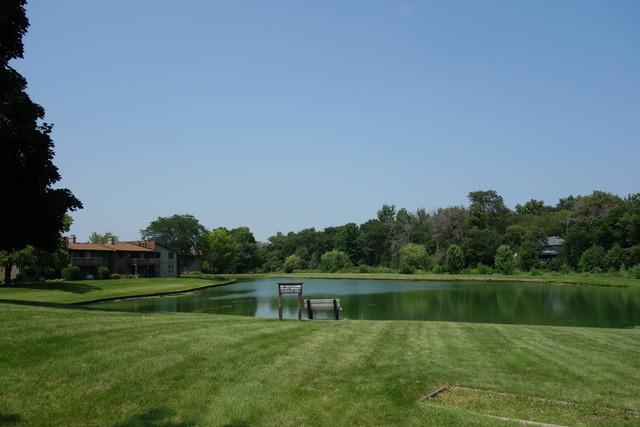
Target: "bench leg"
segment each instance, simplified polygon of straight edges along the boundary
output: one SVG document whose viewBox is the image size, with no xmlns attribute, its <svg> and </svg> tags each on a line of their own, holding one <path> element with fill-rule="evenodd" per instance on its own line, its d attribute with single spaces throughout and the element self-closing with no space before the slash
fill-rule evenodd
<svg viewBox="0 0 640 427">
<path fill-rule="evenodd" d="M 307 302 L 308 318 L 309 320 L 313 320 L 313 313 L 311 305 L 311 301 L 309 299 Z"/>
<path fill-rule="evenodd" d="M 334 299 L 333 302 L 335 316 L 335 320 L 339 320 L 339 312 L 336 299 Z"/>
</svg>

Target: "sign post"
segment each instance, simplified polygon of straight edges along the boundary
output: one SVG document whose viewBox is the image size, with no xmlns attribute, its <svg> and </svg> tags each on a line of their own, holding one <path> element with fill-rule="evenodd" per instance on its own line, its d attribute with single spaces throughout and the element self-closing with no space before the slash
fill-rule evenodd
<svg viewBox="0 0 640 427">
<path fill-rule="evenodd" d="M 283 320 L 283 304 L 282 295 L 291 294 L 297 295 L 297 300 L 298 320 L 302 320 L 302 294 L 303 282 L 297 282 L 289 283 L 283 282 L 278 284 L 278 312 L 279 320 Z"/>
</svg>

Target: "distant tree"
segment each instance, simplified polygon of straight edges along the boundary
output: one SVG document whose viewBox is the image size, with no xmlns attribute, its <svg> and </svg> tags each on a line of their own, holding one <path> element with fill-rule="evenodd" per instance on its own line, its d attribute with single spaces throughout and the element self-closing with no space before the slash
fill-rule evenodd
<svg viewBox="0 0 640 427">
<path fill-rule="evenodd" d="M 285 260 L 283 266 L 284 271 L 287 273 L 291 273 L 296 270 L 302 268 L 303 261 L 302 260 L 299 256 L 295 255 L 289 255 Z"/>
<path fill-rule="evenodd" d="M 519 247 L 526 239 L 527 234 L 526 230 L 523 226 L 519 225 L 511 225 L 507 227 L 506 232 L 503 238 L 503 242 L 509 245 L 513 248 Z"/>
<path fill-rule="evenodd" d="M 465 257 L 463 249 L 458 245 L 453 244 L 448 247 L 445 260 L 445 268 L 447 272 L 452 273 L 458 273 L 464 269 L 465 263 Z"/>
<path fill-rule="evenodd" d="M 582 253 L 578 263 L 578 268 L 583 272 L 597 272 L 603 269 L 605 265 L 604 262 L 606 254 L 605 250 L 600 246 L 594 245 Z"/>
<path fill-rule="evenodd" d="M 203 227 L 195 217 L 189 214 L 181 215 L 176 215 L 169 217 L 159 217 L 153 221 L 144 229 L 140 231 L 142 238 L 148 240 L 154 240 L 158 243 L 177 252 L 178 273 L 180 271 L 184 261 L 188 260 L 200 251 L 202 240 L 207 230 Z"/>
<path fill-rule="evenodd" d="M 410 274 L 415 272 L 415 270 L 426 270 L 430 267 L 431 261 L 424 246 L 413 243 L 409 243 L 399 248 L 398 267 L 402 273 Z"/>
<path fill-rule="evenodd" d="M 481 228 L 492 228 L 503 233 L 506 228 L 508 217 L 510 212 L 504 204 L 503 198 L 492 189 L 487 191 L 479 191 L 471 192 L 467 195 L 470 202 L 469 210 L 471 219 L 471 224 Z"/>
<path fill-rule="evenodd" d="M 469 227 L 470 218 L 468 210 L 461 206 L 452 206 L 454 207 L 441 208 L 437 209 L 432 215 L 431 220 L 433 222 L 434 238 L 436 242 L 436 252 L 440 252 L 440 248 L 446 248 L 452 244 L 460 245 Z"/>
<path fill-rule="evenodd" d="M 480 229 L 474 226 L 469 230 L 467 232 L 463 242 L 464 251 L 468 261 L 468 265 L 475 265 L 480 262 L 486 265 L 492 264 L 497 248 L 501 242 L 500 234 L 496 231 L 491 229 Z"/>
<path fill-rule="evenodd" d="M 320 263 L 320 269 L 325 272 L 336 272 L 353 266 L 348 255 L 340 251 L 334 250 L 325 253 L 321 256 Z"/>
<path fill-rule="evenodd" d="M 539 263 L 539 255 L 541 251 L 542 247 L 538 242 L 529 240 L 520 245 L 517 251 L 517 262 L 520 269 L 524 271 L 528 271 L 536 267 Z"/>
<path fill-rule="evenodd" d="M 387 223 L 383 222 L 378 219 L 373 219 L 366 222 L 360 226 L 360 237 L 363 256 L 363 261 L 368 265 L 379 265 L 388 263 L 391 257 L 391 247 L 390 243 L 391 237 L 391 225 Z"/>
<path fill-rule="evenodd" d="M 101 234 L 93 231 L 89 237 L 89 241 L 92 243 L 105 244 L 109 241 L 110 238 L 113 243 L 119 242 L 117 241 L 119 240 L 118 236 L 113 233 L 109 231 L 104 232 L 106 233 Z"/>
<path fill-rule="evenodd" d="M 360 240 L 359 237 L 360 232 L 357 225 L 354 223 L 349 223 L 338 228 L 335 238 L 335 248 L 340 251 L 345 252 L 349 257 L 352 263 L 356 263 L 360 260 L 361 256 Z"/>
<path fill-rule="evenodd" d="M 240 250 L 239 245 L 235 242 L 230 233 L 226 228 L 220 227 L 207 233 L 204 238 L 203 251 L 210 268 L 213 273 L 232 273 L 236 271 Z"/>
<path fill-rule="evenodd" d="M 514 254 L 511 248 L 507 245 L 502 245 L 497 248 L 495 259 L 495 268 L 496 272 L 509 275 L 514 273 L 515 268 L 515 261 Z"/>
<path fill-rule="evenodd" d="M 607 251 L 604 260 L 604 268 L 608 269 L 612 269 L 618 271 L 621 267 L 627 263 L 627 257 L 625 252 L 620 245 L 616 244 Z"/>
<path fill-rule="evenodd" d="M 544 201 L 541 200 L 531 199 L 523 205 L 516 205 L 515 210 L 517 215 L 541 215 L 553 209 L 549 206 L 545 205 Z"/>
<path fill-rule="evenodd" d="M 250 272 L 254 271 L 258 264 L 257 243 L 253 234 L 248 227 L 239 227 L 231 230 L 230 235 L 236 244 L 238 251 L 238 256 L 237 263 L 235 267 L 236 272 L 241 273 Z"/>
<path fill-rule="evenodd" d="M 396 209 L 395 205 L 385 205 L 377 212 L 377 219 L 381 222 L 387 224 L 391 224 L 395 221 Z"/>
<path fill-rule="evenodd" d="M 0 224 L 4 225 L 0 237 L 0 250 L 7 254 L 20 250 L 28 245 L 44 250 L 54 250 L 64 226 L 66 212 L 82 208 L 81 202 L 66 188 L 52 188 L 61 178 L 57 168 L 53 163 L 54 145 L 51 137 L 52 125 L 42 122 L 46 112 L 41 106 L 33 102 L 26 92 L 27 82 L 8 62 L 23 57 L 23 37 L 29 25 L 25 10 L 25 0 L 5 0 L 0 8 L 0 214 Z M 7 255 L 5 263 L 5 284 L 10 281 L 11 257 Z"/>
</svg>

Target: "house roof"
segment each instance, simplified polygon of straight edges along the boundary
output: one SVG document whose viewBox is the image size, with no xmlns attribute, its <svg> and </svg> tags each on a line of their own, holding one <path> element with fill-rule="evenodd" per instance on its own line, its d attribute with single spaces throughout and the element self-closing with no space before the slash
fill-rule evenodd
<svg viewBox="0 0 640 427">
<path fill-rule="evenodd" d="M 560 246 L 564 243 L 564 239 L 558 236 L 551 236 L 547 238 L 546 246 Z"/>
<path fill-rule="evenodd" d="M 66 247 L 70 250 L 100 251 L 115 251 L 138 252 L 155 252 L 155 241 L 141 241 L 139 242 L 117 242 L 112 244 L 84 243 L 78 243 L 68 242 Z"/>
</svg>

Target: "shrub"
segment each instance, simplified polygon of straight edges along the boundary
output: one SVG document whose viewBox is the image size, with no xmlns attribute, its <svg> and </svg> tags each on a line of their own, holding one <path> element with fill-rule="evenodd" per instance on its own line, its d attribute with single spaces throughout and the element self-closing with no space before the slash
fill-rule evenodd
<svg viewBox="0 0 640 427">
<path fill-rule="evenodd" d="M 76 266 L 70 266 L 63 268 L 61 271 L 61 275 L 63 279 L 68 280 L 78 280 L 82 279 L 82 274 L 80 268 Z"/>
<path fill-rule="evenodd" d="M 628 274 L 633 278 L 640 279 L 640 264 L 638 264 L 628 269 Z"/>
<path fill-rule="evenodd" d="M 625 251 L 627 255 L 627 266 L 633 266 L 639 264 L 640 264 L 640 245 L 636 245 L 628 248 Z"/>
<path fill-rule="evenodd" d="M 502 245 L 497 248 L 495 259 L 495 268 L 498 273 L 509 275 L 514 273 L 515 268 L 515 261 L 514 254 L 510 246 L 506 245 Z"/>
<path fill-rule="evenodd" d="M 571 274 L 572 273 L 572 269 L 571 268 L 568 264 L 564 263 L 563 263 L 559 270 L 559 272 L 565 275 Z"/>
<path fill-rule="evenodd" d="M 558 258 L 556 258 L 546 263 L 542 263 L 541 266 L 545 266 L 548 271 L 557 272 L 561 271 L 563 265 L 562 261 Z"/>
<path fill-rule="evenodd" d="M 116 273 L 113 273 L 110 275 L 111 279 L 120 279 L 120 274 Z"/>
<path fill-rule="evenodd" d="M 204 273 L 210 273 L 211 271 L 209 263 L 207 260 L 204 260 L 201 264 L 201 272 Z"/>
<path fill-rule="evenodd" d="M 100 266 L 98 269 L 97 274 L 98 278 L 101 279 L 110 279 L 110 271 L 108 267 L 104 266 Z"/>
<path fill-rule="evenodd" d="M 357 269 L 358 273 L 368 273 L 369 271 L 369 269 L 367 265 L 362 264 L 360 265 L 359 265 Z"/>
<path fill-rule="evenodd" d="M 465 262 L 463 249 L 458 245 L 452 244 L 454 245 L 450 245 L 447 251 L 445 259 L 445 269 L 450 273 L 459 273 L 464 267 Z"/>
<path fill-rule="evenodd" d="M 606 269 L 617 271 L 621 268 L 620 267 L 626 264 L 626 255 L 624 250 L 620 245 L 616 244 L 607 251 L 604 260 L 604 265 Z"/>
<path fill-rule="evenodd" d="M 606 254 L 604 249 L 600 246 L 594 245 L 589 248 L 583 252 L 578 262 L 578 267 L 581 272 L 598 272 L 604 268 L 604 262 Z"/>
<path fill-rule="evenodd" d="M 302 268 L 303 261 L 302 260 L 300 256 L 296 255 L 289 255 L 285 260 L 283 264 L 283 268 L 286 273 L 292 273 L 294 270 Z"/>
<path fill-rule="evenodd" d="M 488 275 L 493 274 L 493 268 L 480 262 L 478 264 L 476 268 L 477 273 L 481 275 Z"/>
<path fill-rule="evenodd" d="M 517 257 L 517 261 L 520 269 L 527 271 L 531 270 L 532 268 L 536 268 L 539 264 L 538 256 L 540 251 L 539 245 L 534 242 L 526 242 L 521 245 L 518 251 Z"/>
<path fill-rule="evenodd" d="M 401 273 L 410 274 L 415 273 L 415 270 L 424 270 L 430 268 L 431 261 L 427 254 L 426 249 L 423 245 L 409 243 L 401 247 L 399 251 L 399 259 L 398 266 Z"/>
<path fill-rule="evenodd" d="M 435 274 L 442 274 L 447 272 L 447 271 L 444 265 L 437 263 L 432 267 L 431 272 Z"/>
<path fill-rule="evenodd" d="M 385 266 L 367 266 L 367 272 L 370 273 L 393 273 L 393 272 L 389 267 Z"/>
<path fill-rule="evenodd" d="M 332 250 L 324 253 L 320 259 L 320 270 L 324 272 L 336 272 L 352 266 L 349 256 L 344 252 L 336 250 Z"/>
</svg>

